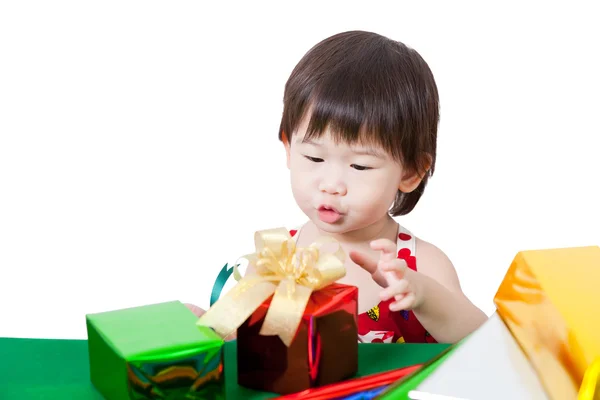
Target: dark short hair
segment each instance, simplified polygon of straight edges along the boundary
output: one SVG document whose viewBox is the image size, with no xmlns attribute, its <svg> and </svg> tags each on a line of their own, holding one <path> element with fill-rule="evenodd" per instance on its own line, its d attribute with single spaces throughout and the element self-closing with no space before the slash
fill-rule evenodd
<svg viewBox="0 0 600 400">
<path fill-rule="evenodd" d="M 285 86 L 283 113 L 278 138 L 283 141 L 284 132 L 289 141 L 309 111 L 311 113 L 306 137 L 320 137 L 328 127 L 336 139 L 352 144 L 358 142 L 379 145 L 411 172 L 422 174 L 423 178 L 417 189 L 410 193 L 398 192 L 390 212 L 392 216 L 404 215 L 412 211 L 422 195 L 428 179 L 434 173 L 439 115 L 439 97 L 434 77 L 428 65 L 418 53 L 404 44 L 375 33 L 360 31 L 351 31 L 334 35 L 320 42 L 307 52 L 294 69 Z"/>
</svg>

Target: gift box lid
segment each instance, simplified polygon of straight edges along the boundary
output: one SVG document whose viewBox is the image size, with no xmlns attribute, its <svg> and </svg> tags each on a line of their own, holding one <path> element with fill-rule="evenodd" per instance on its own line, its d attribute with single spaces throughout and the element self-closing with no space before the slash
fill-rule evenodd
<svg viewBox="0 0 600 400">
<path fill-rule="evenodd" d="M 494 299 L 498 312 L 538 373 L 549 394 L 555 399 L 574 398 L 577 394 L 585 371 L 596 359 L 600 358 L 600 341 L 597 336 L 600 331 L 600 315 L 597 311 L 600 306 L 600 297 L 598 293 L 600 286 L 600 247 L 595 246 L 523 251 L 517 254 L 505 276 Z"/>
<path fill-rule="evenodd" d="M 515 263 L 522 263 L 527 265 L 552 303 L 560 314 L 577 339 L 581 348 L 585 349 L 583 355 L 586 364 L 591 363 L 595 358 L 600 356 L 600 341 L 598 337 L 600 330 L 600 315 L 597 311 L 600 307 L 600 297 L 598 293 L 600 289 L 600 247 L 596 246 L 582 247 L 529 251 L 523 252 L 515 259 Z M 503 298 L 499 294 L 498 299 Z"/>
<path fill-rule="evenodd" d="M 92 327 L 125 359 L 155 359 L 165 353 L 165 349 L 169 349 L 169 356 L 176 354 L 183 356 L 189 351 L 196 352 L 203 347 L 210 348 L 218 348 L 219 343 L 224 343 L 222 339 L 210 328 L 196 326 L 197 317 L 184 305 L 178 301 L 167 302 L 86 315 L 87 323 Z"/>
</svg>

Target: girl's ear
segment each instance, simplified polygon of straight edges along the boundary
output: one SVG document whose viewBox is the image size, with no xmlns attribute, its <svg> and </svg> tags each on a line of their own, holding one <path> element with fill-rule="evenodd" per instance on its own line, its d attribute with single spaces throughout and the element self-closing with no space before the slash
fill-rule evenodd
<svg viewBox="0 0 600 400">
<path fill-rule="evenodd" d="M 289 170 L 290 167 L 290 145 L 289 141 L 285 132 L 282 132 L 282 140 L 285 148 L 286 154 L 286 164 Z"/>
<path fill-rule="evenodd" d="M 421 166 L 423 167 L 418 170 L 405 171 L 403 176 L 398 187 L 399 190 L 404 193 L 410 193 L 416 189 L 420 184 L 423 179 L 428 172 L 431 167 L 432 163 L 432 159 L 430 155 L 426 154 L 422 162 Z"/>
</svg>

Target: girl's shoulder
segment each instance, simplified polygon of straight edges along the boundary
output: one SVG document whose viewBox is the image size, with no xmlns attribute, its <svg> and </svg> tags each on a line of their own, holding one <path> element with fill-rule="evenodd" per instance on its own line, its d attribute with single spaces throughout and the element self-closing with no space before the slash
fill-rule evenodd
<svg viewBox="0 0 600 400">
<path fill-rule="evenodd" d="M 450 290 L 457 291 L 461 291 L 459 280 L 455 268 L 449 258 L 440 248 L 429 242 L 418 237 L 405 227 L 399 224 L 397 241 L 398 257 L 406 260 L 408 267 L 432 278 Z"/>
<path fill-rule="evenodd" d="M 415 237 L 415 247 L 416 249 L 414 253 L 419 266 L 419 272 L 432 278 L 447 288 L 452 291 L 461 291 L 459 280 L 455 267 L 447 255 L 437 246 L 421 238 Z"/>
</svg>

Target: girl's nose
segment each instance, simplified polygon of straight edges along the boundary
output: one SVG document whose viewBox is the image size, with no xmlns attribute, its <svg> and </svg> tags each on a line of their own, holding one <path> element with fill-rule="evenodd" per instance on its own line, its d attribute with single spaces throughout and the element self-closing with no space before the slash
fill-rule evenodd
<svg viewBox="0 0 600 400">
<path fill-rule="evenodd" d="M 319 186 L 319 190 L 325 193 L 335 195 L 339 195 L 343 196 L 346 195 L 347 189 L 345 184 L 339 179 L 331 179 L 327 180 L 325 179 L 321 181 Z"/>
</svg>

